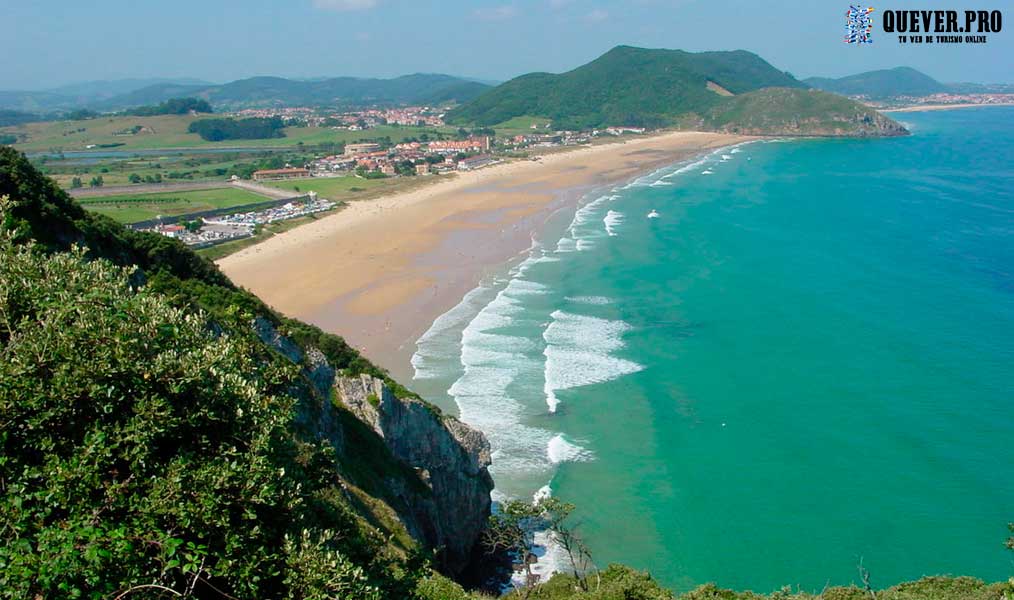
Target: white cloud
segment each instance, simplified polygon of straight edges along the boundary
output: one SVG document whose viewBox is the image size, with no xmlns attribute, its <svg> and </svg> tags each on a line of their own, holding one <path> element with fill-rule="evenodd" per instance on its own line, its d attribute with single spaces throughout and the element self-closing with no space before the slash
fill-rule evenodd
<svg viewBox="0 0 1014 600">
<path fill-rule="evenodd" d="M 503 5 L 501 6 L 475 9 L 472 14 L 480 20 L 493 21 L 499 21 L 511 19 L 516 16 L 518 12 L 515 6 L 511 5 Z"/>
<path fill-rule="evenodd" d="M 609 17 L 609 13 L 602 9 L 594 9 L 584 17 L 588 22 L 600 22 L 605 20 Z"/>
<path fill-rule="evenodd" d="M 377 5 L 378 0 L 313 0 L 313 5 L 319 9 L 339 11 L 353 11 L 371 9 Z"/>
</svg>

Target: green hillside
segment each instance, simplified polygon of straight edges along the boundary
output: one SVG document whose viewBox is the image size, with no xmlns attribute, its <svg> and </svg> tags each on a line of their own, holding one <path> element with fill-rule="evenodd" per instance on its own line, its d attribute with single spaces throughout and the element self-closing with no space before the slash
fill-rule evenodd
<svg viewBox="0 0 1014 600">
<path fill-rule="evenodd" d="M 447 457 L 431 464 L 427 481 L 373 430 L 329 382 L 357 382 L 361 374 L 384 381 L 383 406 L 405 407 L 419 432 L 451 458 L 466 450 L 450 442 L 448 419 L 387 376 L 339 338 L 277 314 L 180 243 L 158 235 L 127 230 L 106 217 L 89 213 L 10 148 L 0 148 L 0 419 L 5 424 L 0 432 L 0 598 L 112 598 L 131 590 L 131 598 L 279 598 L 324 600 L 335 598 L 409 598 L 432 564 L 456 573 L 462 565 L 445 562 L 444 547 L 457 541 L 430 544 L 445 517 L 484 521 L 481 502 L 470 511 L 439 508 L 447 499 L 431 490 Z M 475 484 L 488 505 L 489 478 Z M 454 475 L 467 483 L 475 476 L 462 472 Z"/>
<path fill-rule="evenodd" d="M 580 129 L 612 125 L 626 125 L 656 127 L 672 123 L 678 116 L 690 113 L 702 114 L 720 102 L 723 96 L 707 87 L 710 81 L 735 95 L 766 87 L 806 87 L 791 76 L 776 69 L 757 55 L 744 51 L 691 53 L 679 50 L 651 49 L 618 46 L 590 63 L 563 74 L 536 73 L 524 75 L 500 85 L 446 115 L 449 122 L 460 124 L 494 125 L 518 116 L 535 116 L 551 118 L 557 129 Z"/>
<path fill-rule="evenodd" d="M 734 97 L 725 99 L 709 111 L 702 122 L 705 128 L 744 134 L 766 134 L 800 136 L 845 136 L 852 137 L 905 135 L 907 131 L 899 124 L 875 110 L 842 96 L 817 90 L 790 88 L 766 88 Z"/>
<path fill-rule="evenodd" d="M 922 96 L 950 91 L 948 86 L 917 70 L 909 67 L 899 67 L 891 69 L 871 71 L 836 79 L 815 77 L 804 80 L 805 83 L 815 88 L 843 95 L 862 95 L 878 99 L 902 96 Z"/>
<path fill-rule="evenodd" d="M 464 102 L 472 99 L 487 89 L 487 85 L 443 74 L 414 74 L 388 79 L 341 77 L 308 81 L 265 76 L 239 80 L 219 85 L 185 86 L 174 84 L 157 84 L 104 100 L 98 107 L 109 110 L 162 102 L 172 97 L 195 96 L 207 100 L 217 108 L 233 109 L 248 107 L 339 105 L 351 106 L 373 104 L 433 104 L 450 101 Z"/>
</svg>

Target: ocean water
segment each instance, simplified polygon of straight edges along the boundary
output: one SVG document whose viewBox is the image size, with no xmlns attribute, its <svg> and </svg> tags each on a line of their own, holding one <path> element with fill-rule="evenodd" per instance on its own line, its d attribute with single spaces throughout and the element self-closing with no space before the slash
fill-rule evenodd
<svg viewBox="0 0 1014 600">
<path fill-rule="evenodd" d="M 487 433 L 493 448 L 497 496 L 527 498 L 546 492 L 576 503 L 583 533 L 599 565 L 617 561 L 651 571 L 660 581 L 681 591 L 702 583 L 767 592 L 789 584 L 811 590 L 857 581 L 860 559 L 878 588 L 930 574 L 966 574 L 996 581 L 1014 575 L 1014 555 L 1002 547 L 1014 515 L 1014 108 L 984 108 L 898 115 L 914 133 L 904 139 L 763 141 L 727 148 L 591 195 L 575 214 L 559 215 L 535 243 L 529 256 L 470 293 L 418 342 L 413 387 Z M 540 567 L 558 564 L 550 548 Z"/>
</svg>

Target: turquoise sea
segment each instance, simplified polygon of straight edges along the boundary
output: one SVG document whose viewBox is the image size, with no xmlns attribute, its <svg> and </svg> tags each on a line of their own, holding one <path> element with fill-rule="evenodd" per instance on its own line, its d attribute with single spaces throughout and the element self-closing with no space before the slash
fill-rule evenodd
<svg viewBox="0 0 1014 600">
<path fill-rule="evenodd" d="M 704 582 L 766 592 L 788 585 L 810 590 L 856 581 L 860 558 L 876 588 L 931 574 L 966 574 L 996 581 L 1014 575 L 1014 554 L 1002 547 L 1014 509 L 1014 108 L 986 108 L 896 115 L 914 134 L 902 139 L 762 141 L 725 149 L 589 196 L 576 213 L 555 215 L 526 258 L 478 287 L 437 321 L 417 346 L 413 387 L 486 432 L 493 447 L 498 496 L 527 498 L 547 492 L 577 504 L 581 528 L 599 565 L 620 561 L 650 571 L 664 583 L 682 591 Z M 541 564 L 553 565 L 552 549 Z"/>
</svg>

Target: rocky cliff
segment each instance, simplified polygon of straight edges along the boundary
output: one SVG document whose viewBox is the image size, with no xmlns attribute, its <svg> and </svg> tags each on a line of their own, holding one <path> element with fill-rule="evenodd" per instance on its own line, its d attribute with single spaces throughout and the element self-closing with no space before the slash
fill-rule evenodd
<svg viewBox="0 0 1014 600">
<path fill-rule="evenodd" d="M 295 394 L 302 399 L 295 419 L 305 435 L 330 443 L 346 468 L 351 484 L 363 487 L 368 495 L 383 500 L 413 540 L 436 551 L 437 566 L 451 575 L 459 574 L 468 563 L 490 513 L 493 483 L 489 473 L 490 447 L 484 435 L 416 397 L 398 397 L 382 379 L 366 374 L 348 378 L 338 374 L 319 349 L 297 345 L 263 317 L 254 321 L 254 329 L 261 340 L 301 368 L 304 388 Z M 347 443 L 345 438 L 354 438 L 354 443 Z M 370 437 L 379 436 L 379 444 Z"/>
<path fill-rule="evenodd" d="M 450 416 L 442 415 L 432 406 L 416 398 L 396 398 L 382 380 L 365 374 L 354 378 L 339 377 L 336 381 L 338 399 L 382 438 L 395 457 L 414 468 L 431 493 L 426 499 L 404 498 L 412 513 L 402 517 L 414 538 L 423 540 L 431 547 L 440 548 L 444 561 L 451 569 L 466 564 L 490 513 L 493 482 L 487 469 L 490 463 L 490 446 L 484 435 Z"/>
</svg>

